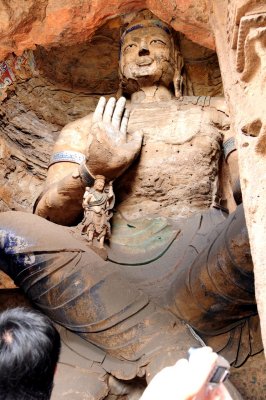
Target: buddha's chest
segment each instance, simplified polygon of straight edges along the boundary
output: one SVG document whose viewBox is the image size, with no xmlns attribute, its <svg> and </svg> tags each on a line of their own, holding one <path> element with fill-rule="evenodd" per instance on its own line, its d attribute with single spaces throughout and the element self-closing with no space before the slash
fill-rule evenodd
<svg viewBox="0 0 266 400">
<path fill-rule="evenodd" d="M 216 110 L 214 111 L 210 108 L 203 109 L 197 106 L 181 106 L 174 101 L 159 105 L 147 105 L 141 108 L 133 109 L 130 116 L 129 127 L 129 133 L 142 129 L 144 136 L 142 148 L 139 157 L 119 181 L 118 188 L 118 200 L 120 204 L 120 210 L 136 217 L 146 214 L 159 213 L 166 216 L 188 215 L 196 209 L 203 209 L 210 205 L 215 190 L 216 180 L 222 137 L 222 132 L 215 127 Z"/>
</svg>

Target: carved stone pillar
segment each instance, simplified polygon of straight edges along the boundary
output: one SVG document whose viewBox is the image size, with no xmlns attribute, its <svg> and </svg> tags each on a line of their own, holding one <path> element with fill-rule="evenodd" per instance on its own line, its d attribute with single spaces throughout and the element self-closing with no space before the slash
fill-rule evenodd
<svg viewBox="0 0 266 400">
<path fill-rule="evenodd" d="M 226 97 L 229 106 L 236 135 L 239 158 L 240 176 L 243 199 L 254 264 L 256 295 L 264 345 L 266 349 L 266 260 L 265 253 L 266 231 L 266 97 L 266 5 L 264 0 L 212 0 L 213 9 L 212 24 L 214 30 Z"/>
</svg>

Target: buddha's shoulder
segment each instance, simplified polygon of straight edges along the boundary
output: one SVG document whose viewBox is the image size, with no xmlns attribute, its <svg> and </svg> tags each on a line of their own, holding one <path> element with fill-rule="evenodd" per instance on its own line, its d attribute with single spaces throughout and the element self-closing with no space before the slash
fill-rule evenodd
<svg viewBox="0 0 266 400">
<path fill-rule="evenodd" d="M 228 115 L 229 115 L 227 105 L 224 97 L 220 97 L 200 96 L 184 96 L 179 99 L 174 100 L 181 106 L 189 106 L 195 108 L 213 109 L 214 108 L 218 111 L 220 111 Z"/>
<path fill-rule="evenodd" d="M 170 110 L 177 109 L 175 110 L 186 109 L 192 109 L 196 111 L 199 111 L 203 109 L 215 109 L 229 115 L 224 97 L 197 96 L 183 96 L 179 98 L 172 98 L 171 100 L 163 101 L 146 102 L 134 103 L 128 102 L 128 107 L 132 110 L 147 110 L 147 111 L 156 109 L 157 110 Z"/>
</svg>

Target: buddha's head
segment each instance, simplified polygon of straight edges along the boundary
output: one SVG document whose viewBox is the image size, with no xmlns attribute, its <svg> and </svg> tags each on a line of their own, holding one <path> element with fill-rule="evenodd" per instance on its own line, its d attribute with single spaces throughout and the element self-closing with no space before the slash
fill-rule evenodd
<svg viewBox="0 0 266 400">
<path fill-rule="evenodd" d="M 179 51 L 176 46 L 170 28 L 165 24 L 158 20 L 153 19 L 149 20 L 143 20 L 128 26 L 124 32 L 121 39 L 120 73 L 122 84 L 122 90 L 130 94 L 141 89 L 142 87 L 147 86 L 161 85 L 169 88 L 174 87 L 175 94 L 178 98 L 180 95 L 180 86 L 181 76 L 180 72 L 182 65 L 182 58 Z"/>
</svg>

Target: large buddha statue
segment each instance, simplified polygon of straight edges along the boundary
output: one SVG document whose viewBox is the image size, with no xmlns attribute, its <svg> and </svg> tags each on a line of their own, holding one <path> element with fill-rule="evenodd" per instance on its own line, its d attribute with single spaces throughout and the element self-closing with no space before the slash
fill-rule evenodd
<svg viewBox="0 0 266 400">
<path fill-rule="evenodd" d="M 120 63 L 121 89 L 125 97 L 105 99 L 101 97 L 94 113 L 67 125 L 62 131 L 56 143 L 48 172 L 46 185 L 37 202 L 34 215 L 17 212 L 1 213 L 0 218 L 1 268 L 12 277 L 34 303 L 57 323 L 76 333 L 117 360 L 109 372 L 115 376 L 127 379 L 146 374 L 147 381 L 163 366 L 185 354 L 189 347 L 208 343 L 227 356 L 234 365 L 240 365 L 250 355 L 260 350 L 251 256 L 242 205 L 229 215 L 221 203 L 220 165 L 223 158 L 229 165 L 235 198 L 239 200 L 239 188 L 237 184 L 237 159 L 223 98 L 182 97 L 181 58 L 169 27 L 159 20 L 140 20 L 128 26 L 122 35 Z M 82 200 L 86 188 L 92 187 L 98 175 L 103 176 L 107 183 L 113 181 L 116 199 L 111 236 L 105 261 L 93 250 L 75 227 L 82 219 Z M 127 375 L 125 362 L 133 367 Z"/>
</svg>

